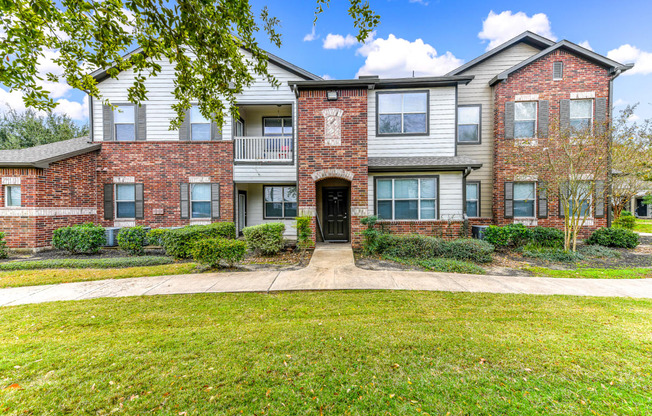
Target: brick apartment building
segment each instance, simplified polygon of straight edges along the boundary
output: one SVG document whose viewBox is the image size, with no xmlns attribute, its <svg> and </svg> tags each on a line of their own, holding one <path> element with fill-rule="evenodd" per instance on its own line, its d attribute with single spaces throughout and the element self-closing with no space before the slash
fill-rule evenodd
<svg viewBox="0 0 652 416">
<path fill-rule="evenodd" d="M 164 61 L 158 77 L 147 81 L 150 100 L 137 107 L 127 101 L 127 90 L 135 74 L 126 71 L 111 79 L 104 70 L 94 73 L 102 95 L 119 108 L 115 110 L 91 99 L 90 105 L 91 136 L 23 150 L 0 151 L 0 176 L 3 188 L 0 198 L 0 230 L 6 232 L 9 247 L 37 248 L 50 246 L 53 228 L 89 221 L 115 227 L 144 226 L 165 227 L 233 220 L 239 228 L 271 221 L 285 221 L 288 238 L 296 235 L 293 219 L 298 215 L 312 215 L 315 240 L 360 242 L 361 218 L 376 214 L 385 228 L 397 233 L 418 233 L 455 237 L 467 231 L 469 224 L 499 224 L 518 223 L 558 227 L 563 225 L 555 192 L 542 193 L 536 177 L 524 175 L 517 156 L 524 141 L 536 152 L 537 140 L 546 138 L 555 119 L 563 125 L 604 122 L 610 118 L 614 77 L 631 68 L 564 40 L 557 43 L 527 31 L 444 76 L 391 79 L 368 77 L 346 80 L 325 80 L 270 54 L 269 71 L 282 83 L 279 89 L 260 79 L 238 97 L 239 119 L 228 118 L 223 127 L 205 119 L 193 106 L 180 129 L 171 132 L 174 68 Z M 608 224 L 604 185 L 600 180 L 587 213 L 586 232 Z"/>
</svg>

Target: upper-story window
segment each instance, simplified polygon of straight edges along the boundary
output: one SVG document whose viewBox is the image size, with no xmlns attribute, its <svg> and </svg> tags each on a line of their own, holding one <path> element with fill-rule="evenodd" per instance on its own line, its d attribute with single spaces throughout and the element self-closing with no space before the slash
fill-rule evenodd
<svg viewBox="0 0 652 416">
<path fill-rule="evenodd" d="M 202 115 L 197 105 L 193 105 L 190 112 L 191 134 L 191 140 L 196 141 L 209 141 L 211 138 L 211 122 Z"/>
<path fill-rule="evenodd" d="M 135 184 L 115 184 L 115 191 L 116 218 L 126 218 L 131 219 L 136 217 L 136 199 Z"/>
<path fill-rule="evenodd" d="M 377 93 L 378 101 L 377 135 L 403 135 L 428 134 L 428 116 L 427 112 L 429 96 L 427 91 L 422 92 L 382 93 Z"/>
<path fill-rule="evenodd" d="M 377 214 L 380 219 L 389 220 L 429 220 L 437 218 L 437 177 L 419 178 L 402 177 L 403 178 L 385 178 L 377 180 Z"/>
<path fill-rule="evenodd" d="M 516 102 L 514 106 L 514 138 L 532 138 L 536 137 L 537 123 L 537 102 L 531 101 L 533 102 Z"/>
<path fill-rule="evenodd" d="M 5 193 L 5 207 L 21 207 L 21 185 L 9 185 L 4 187 Z"/>
<path fill-rule="evenodd" d="M 591 127 L 593 118 L 593 99 L 583 99 L 581 100 L 570 100 L 570 124 L 572 129 L 576 131 L 580 131 Z"/>
<path fill-rule="evenodd" d="M 479 105 L 472 105 L 468 106 L 458 106 L 458 142 L 464 144 L 469 144 L 480 143 L 480 130 L 481 108 Z"/>
<path fill-rule="evenodd" d="M 265 117 L 263 121 L 263 135 L 265 136 L 282 137 L 286 136 L 291 137 L 293 132 L 292 117 Z"/>
<path fill-rule="evenodd" d="M 556 61 L 558 62 L 553 62 L 553 80 L 562 80 L 563 78 L 563 62 L 561 61 Z"/>
<path fill-rule="evenodd" d="M 136 137 L 135 108 L 133 105 L 118 105 L 114 110 L 113 116 L 114 118 L 115 140 L 118 141 L 134 141 Z"/>
</svg>

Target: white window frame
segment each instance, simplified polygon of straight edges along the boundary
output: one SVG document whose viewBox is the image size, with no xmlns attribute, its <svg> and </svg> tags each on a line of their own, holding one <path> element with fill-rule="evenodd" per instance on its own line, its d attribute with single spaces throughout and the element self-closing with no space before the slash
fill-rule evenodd
<svg viewBox="0 0 652 416">
<path fill-rule="evenodd" d="M 22 190 L 21 185 L 5 185 L 4 188 L 4 197 L 5 207 L 21 207 L 22 205 Z M 9 205 L 9 200 L 8 196 L 10 192 L 9 188 L 19 188 L 20 190 L 20 197 L 19 204 L 17 205 Z"/>
<path fill-rule="evenodd" d="M 263 185 L 263 219 L 294 219 L 297 217 L 286 216 L 286 204 L 294 203 L 297 207 L 297 216 L 298 214 L 298 197 L 296 201 L 285 201 L 285 188 L 295 188 L 295 195 L 298 196 L 297 191 L 297 185 Z M 266 198 L 265 188 L 281 188 L 282 201 L 267 201 Z M 282 216 L 268 216 L 267 214 L 266 207 L 267 203 L 278 203 L 280 202 L 282 206 Z"/>
<path fill-rule="evenodd" d="M 211 208 L 212 200 L 212 183 L 190 183 L 189 190 L 189 198 L 190 207 L 189 205 L 190 213 L 190 219 L 195 219 L 204 220 L 211 219 L 212 215 L 212 206 Z M 194 210 L 193 209 L 193 202 L 209 202 L 209 211 L 208 216 L 204 217 L 196 216 L 193 215 Z M 193 199 L 193 195 L 192 191 L 194 186 L 207 186 L 209 190 L 208 196 L 209 195 L 208 200 L 197 200 Z"/>
<path fill-rule="evenodd" d="M 589 126 L 589 130 L 593 129 L 594 118 L 594 114 L 595 106 L 594 99 L 590 98 L 583 98 L 581 99 L 572 99 L 570 100 L 569 109 L 569 123 L 572 130 L 572 122 L 574 119 L 577 120 L 583 120 L 586 118 L 573 118 L 572 115 L 572 110 L 573 102 L 585 101 L 589 101 L 591 102 L 591 106 Z"/>
<path fill-rule="evenodd" d="M 538 130 L 538 101 L 518 101 L 513 105 L 515 106 L 514 111 L 514 139 L 520 139 L 527 140 L 536 139 L 538 136 L 537 132 Z M 525 104 L 527 103 L 534 103 L 535 107 L 534 112 L 534 119 L 528 119 L 518 120 L 516 117 L 517 112 L 515 107 L 521 104 Z M 516 124 L 519 122 L 523 122 L 526 121 L 534 121 L 534 128 L 532 137 L 517 137 L 516 132 Z"/>
<path fill-rule="evenodd" d="M 127 142 L 136 140 L 136 136 L 137 132 L 136 127 L 136 109 L 134 105 L 130 104 L 121 104 L 117 105 L 114 111 L 114 119 L 115 121 L 115 111 L 119 111 L 122 108 L 129 107 L 133 109 L 134 113 L 134 117 L 131 123 L 119 123 L 114 121 L 113 131 L 115 141 L 123 141 Z M 118 137 L 117 125 L 133 125 L 134 140 L 120 140 Z"/>
<path fill-rule="evenodd" d="M 136 214 L 136 198 L 137 200 L 136 191 L 136 183 L 122 183 L 118 184 L 114 184 L 114 218 L 120 220 L 135 220 Z M 133 202 L 134 206 L 134 217 L 118 217 L 118 203 L 124 203 Z M 119 186 L 132 186 L 134 189 L 134 200 L 118 200 L 118 194 L 117 190 Z"/>
<path fill-rule="evenodd" d="M 476 218 L 480 217 L 480 195 L 481 183 L 478 181 L 470 181 L 465 184 L 466 187 L 471 186 L 475 186 L 477 190 L 476 192 L 477 198 L 475 199 L 468 199 L 468 189 L 465 189 L 465 210 L 468 218 Z M 477 203 L 477 210 L 476 215 L 471 216 L 468 212 L 468 208 L 466 205 L 469 201 Z"/>
<path fill-rule="evenodd" d="M 206 121 L 197 122 L 194 122 L 193 119 L 192 115 L 193 109 L 197 109 L 199 112 L 199 106 L 195 104 L 193 104 L 189 115 L 190 119 L 190 141 L 210 141 L 212 137 L 211 136 L 211 120 L 207 119 L 205 117 L 202 119 Z M 208 125 L 209 131 L 209 138 L 207 139 L 197 139 L 193 138 L 193 125 Z"/>
<path fill-rule="evenodd" d="M 415 90 L 413 91 L 387 92 L 380 92 L 376 93 L 376 136 L 425 136 L 429 135 L 430 113 L 430 90 Z M 404 114 L 425 114 L 425 131 L 421 132 L 404 132 Z M 426 98 L 426 106 L 425 113 L 420 111 L 404 111 L 404 94 L 423 94 Z M 401 115 L 401 132 L 390 132 L 384 133 L 380 132 L 380 115 L 396 115 Z M 380 97 L 383 95 L 391 95 L 389 94 L 401 96 L 401 113 L 391 112 L 381 112 L 380 103 Z"/>
<path fill-rule="evenodd" d="M 481 136 L 482 112 L 482 106 L 479 104 L 472 104 L 468 105 L 458 105 L 457 113 L 457 121 L 458 119 L 457 128 L 457 143 L 462 145 L 473 144 L 481 144 Z M 476 108 L 478 113 L 478 120 L 477 124 L 460 124 L 459 110 L 464 108 Z M 474 126 L 477 125 L 477 139 L 474 141 L 461 141 L 460 138 L 461 136 L 459 130 L 461 126 Z"/>
<path fill-rule="evenodd" d="M 411 176 L 389 177 L 376 177 L 375 182 L 375 190 L 374 194 L 375 200 L 375 212 L 380 221 L 435 221 L 439 219 L 439 175 L 433 175 L 431 176 Z M 418 186 L 418 198 L 395 198 L 395 180 L 417 180 Z M 396 212 L 395 205 L 396 201 L 417 201 L 417 219 L 396 219 Z M 435 180 L 435 198 L 421 198 L 421 180 L 432 180 Z M 378 182 L 385 180 L 391 180 L 392 184 L 392 198 L 378 198 L 378 191 L 379 187 Z M 434 218 L 421 219 L 421 201 L 434 201 Z M 378 201 L 391 201 L 392 209 L 392 219 L 379 217 Z"/>
<path fill-rule="evenodd" d="M 513 183 L 514 189 L 513 194 L 513 208 L 514 212 L 513 219 L 537 219 L 537 181 L 518 181 Z M 516 195 L 515 188 L 517 184 L 531 184 L 533 188 L 533 194 L 532 192 L 533 197 L 531 201 L 533 208 L 532 213 L 533 211 L 533 216 L 516 216 L 516 201 L 523 202 L 528 202 L 531 200 L 525 199 L 516 199 Z"/>
</svg>

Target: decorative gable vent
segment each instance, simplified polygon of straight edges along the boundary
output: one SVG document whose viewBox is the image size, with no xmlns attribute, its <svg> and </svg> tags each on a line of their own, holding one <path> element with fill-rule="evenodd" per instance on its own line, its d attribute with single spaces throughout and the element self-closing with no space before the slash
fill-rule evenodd
<svg viewBox="0 0 652 416">
<path fill-rule="evenodd" d="M 563 79 L 563 62 L 561 61 L 556 61 L 558 62 L 553 62 L 553 80 L 559 80 Z"/>
</svg>

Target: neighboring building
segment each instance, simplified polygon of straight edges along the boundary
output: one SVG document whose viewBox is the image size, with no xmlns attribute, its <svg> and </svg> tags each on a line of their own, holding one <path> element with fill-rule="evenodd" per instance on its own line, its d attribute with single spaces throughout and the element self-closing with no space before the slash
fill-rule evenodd
<svg viewBox="0 0 652 416">
<path fill-rule="evenodd" d="M 178 132 L 167 129 L 172 118 L 174 66 L 161 61 L 162 73 L 146 82 L 150 100 L 137 107 L 127 102 L 127 89 L 134 75 L 125 71 L 117 81 L 101 70 L 95 73 L 100 93 L 119 109 L 115 111 L 91 99 L 91 138 L 84 156 L 61 152 L 62 164 L 77 164 L 78 177 L 87 177 L 86 202 L 67 202 L 70 208 L 95 210 L 90 216 L 66 215 L 56 225 L 93 220 L 105 226 L 127 227 L 137 225 L 164 227 L 234 220 L 238 229 L 270 221 L 285 221 L 288 237 L 296 236 L 293 217 L 310 214 L 317 240 L 360 242 L 361 218 L 377 214 L 386 228 L 397 233 L 417 232 L 453 238 L 468 233 L 468 225 L 518 222 L 530 225 L 561 226 L 556 197 L 537 192 L 537 178 L 520 175 L 516 147 L 547 137 L 549 120 L 560 118 L 563 123 L 602 121 L 609 117 L 613 78 L 629 68 L 564 40 L 556 43 L 528 31 L 442 77 L 391 79 L 368 77 L 350 80 L 323 80 L 270 54 L 269 70 L 282 83 L 278 90 L 261 79 L 237 98 L 240 120 L 227 119 L 223 128 L 204 119 L 193 106 Z M 71 191 L 78 184 L 58 180 L 44 167 L 39 171 L 2 170 L 4 208 L 0 208 L 0 227 L 8 233 L 11 247 L 40 247 L 50 245 L 51 226 L 39 232 L 14 233 L 14 228 L 41 218 L 32 207 L 55 208 L 54 197 Z M 11 184 L 41 175 L 54 184 L 21 201 L 19 209 L 6 204 L 15 191 Z M 587 230 L 606 225 L 604 195 L 594 195 Z M 17 152 L 17 156 L 39 151 L 35 148 Z M 7 158 L 0 153 L 0 169 Z M 93 163 L 76 162 L 91 157 Z"/>
<path fill-rule="evenodd" d="M 646 196 L 648 199 L 651 194 L 652 196 L 652 191 L 648 190 L 640 191 L 630 202 L 630 210 L 637 218 L 641 218 L 646 219 L 652 218 L 652 204 L 645 204 Z"/>
</svg>

